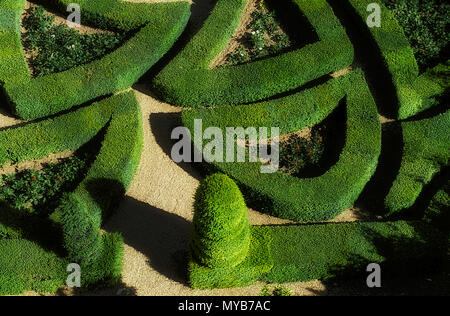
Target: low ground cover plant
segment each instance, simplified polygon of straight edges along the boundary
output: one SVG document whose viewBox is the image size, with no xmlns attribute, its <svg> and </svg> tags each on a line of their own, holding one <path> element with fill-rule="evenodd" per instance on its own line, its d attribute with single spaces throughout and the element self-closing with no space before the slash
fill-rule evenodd
<svg viewBox="0 0 450 316">
<path fill-rule="evenodd" d="M 59 25 L 55 24 L 55 17 L 51 15 L 46 14 L 46 10 L 41 6 L 31 7 L 23 21 L 22 25 L 25 29 L 24 40 L 24 47 L 26 51 L 31 57 L 30 63 L 33 71 L 33 75 L 37 76 L 60 72 L 92 61 L 108 53 L 117 47 L 124 38 L 124 33 L 101 32 L 93 34 L 82 34 L 64 24 Z"/>
<path fill-rule="evenodd" d="M 280 144 L 280 171 L 296 176 L 301 176 L 303 170 L 317 167 L 323 155 L 324 151 L 324 137 L 322 132 L 327 127 L 317 126 L 312 129 L 311 136 L 309 139 L 295 134 L 291 135 L 288 139 Z"/>
<path fill-rule="evenodd" d="M 42 170 L 38 170 L 28 169 L 18 173 L 4 175 L 0 175 L 0 202 L 4 202 L 10 207 L 18 211 L 38 214 L 42 216 L 48 216 L 50 211 L 55 209 L 58 205 L 63 193 L 73 191 L 78 183 L 83 179 L 86 174 L 89 164 L 92 159 L 88 154 L 77 156 L 73 156 L 65 159 L 58 163 L 50 163 L 45 165 Z"/>
<path fill-rule="evenodd" d="M 448 14 L 450 10 L 450 5 L 447 1 L 439 0 L 383 0 L 385 6 L 394 13 L 395 17 L 402 27 L 413 49 L 419 67 L 422 72 L 431 67 L 450 58 L 450 35 L 449 30 L 450 18 Z"/>
<path fill-rule="evenodd" d="M 246 62 L 250 62 L 260 58 L 262 58 L 280 53 L 291 47 L 292 43 L 290 37 L 285 33 L 281 27 L 275 12 L 266 8 L 263 1 L 257 3 L 257 10 L 253 12 L 251 17 L 252 19 L 244 36 L 240 39 L 242 43 L 231 53 L 227 57 L 226 65 L 234 65 Z"/>
</svg>

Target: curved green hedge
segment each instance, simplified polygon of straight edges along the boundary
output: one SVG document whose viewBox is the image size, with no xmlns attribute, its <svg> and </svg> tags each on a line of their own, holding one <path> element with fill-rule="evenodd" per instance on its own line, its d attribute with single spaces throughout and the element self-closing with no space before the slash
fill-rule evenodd
<svg viewBox="0 0 450 316">
<path fill-rule="evenodd" d="M 123 195 L 131 182 L 139 163 L 142 146 L 142 119 L 139 105 L 133 92 L 117 95 L 92 105 L 55 118 L 28 124 L 24 126 L 0 131 L 0 143 L 5 144 L 1 149 L 6 148 L 0 156 L 2 164 L 11 160 L 18 161 L 41 158 L 58 151 L 75 149 L 88 141 L 106 126 L 106 131 L 100 151 L 90 167 L 86 177 L 75 190 L 64 197 L 59 207 L 49 218 L 49 223 L 62 230 L 64 257 L 59 251 L 53 254 L 43 250 L 40 245 L 33 243 L 33 251 L 40 259 L 31 262 L 27 273 L 23 273 L 21 264 L 17 262 L 17 271 L 11 263 L 6 270 L 0 269 L 0 279 L 12 282 L 1 286 L 0 290 L 10 294 L 20 290 L 54 291 L 57 287 L 62 286 L 67 275 L 65 268 L 68 263 L 79 263 L 82 270 L 81 280 L 84 287 L 101 282 L 107 283 L 117 281 L 121 273 L 123 239 L 118 234 L 100 233 L 100 226 Z M 30 247 L 30 242 L 25 239 L 0 239 L 0 247 L 19 249 L 17 254 Z M 0 255 L 0 262 L 21 257 L 3 251 Z M 55 270 L 55 265 L 64 267 L 63 271 Z M 8 223 L 2 223 L 2 227 L 8 229 Z M 39 266 L 35 266 L 32 262 L 39 262 Z"/>
<path fill-rule="evenodd" d="M 165 54 L 170 48 L 184 29 L 190 16 L 189 4 L 185 2 L 146 4 L 134 4 L 121 2 L 114 0 L 103 0 L 99 1 L 79 1 L 83 19 L 85 11 L 88 21 L 101 26 L 113 26 L 124 31 L 129 31 L 137 28 L 136 33 L 119 48 L 98 60 L 58 73 L 35 78 L 23 76 L 23 71 L 19 67 L 16 72 L 9 70 L 2 79 L 0 71 L 0 80 L 4 81 L 3 88 L 11 107 L 16 115 L 24 119 L 32 119 L 51 115 L 97 98 L 128 88 Z M 13 49 L 15 56 L 15 60 L 23 66 L 25 59 L 23 52 L 19 52 L 21 48 L 20 35 L 20 25 L 16 22 L 10 23 L 10 28 L 5 40 Z M 14 3 L 15 15 L 20 14 L 23 6 L 23 0 L 9 1 L 0 2 L 0 10 L 8 10 Z M 58 4 L 63 8 L 68 1 L 51 1 Z M 4 32 L 0 22 L 0 35 Z M 15 39 L 12 43 L 11 37 Z M 4 47 L 1 41 L 0 46 Z"/>
<path fill-rule="evenodd" d="M 30 76 L 30 72 L 26 61 L 23 57 L 22 48 L 21 35 L 16 31 L 20 29 L 21 15 L 25 0 L 4 0 L 0 2 L 0 41 L 1 45 L 0 56 L 0 85 L 7 80 L 11 79 L 15 79 L 19 81 L 24 80 Z"/>
<path fill-rule="evenodd" d="M 340 155 L 339 162 L 333 166 L 323 175 L 319 177 L 302 179 L 281 173 L 265 174 L 260 173 L 261 163 L 221 163 L 213 162 L 212 167 L 230 176 L 243 188 L 247 199 L 260 205 L 264 203 L 264 211 L 278 217 L 299 221 L 318 221 L 331 219 L 349 207 L 357 198 L 373 174 L 377 165 L 381 147 L 381 127 L 376 106 L 361 72 L 358 70 L 353 73 L 349 74 L 342 78 L 334 79 L 336 83 L 329 83 L 311 90 L 301 92 L 293 99 L 316 100 L 310 104 L 304 103 L 298 106 L 313 107 L 317 111 L 323 110 L 323 114 L 316 114 L 316 119 L 323 118 L 325 113 L 329 113 L 339 102 L 342 96 L 347 95 L 347 121 L 345 145 Z M 304 122 L 317 123 L 306 115 L 305 121 L 293 117 L 279 116 L 272 122 L 268 121 L 263 123 L 268 127 L 279 125 L 281 117 L 295 123 L 291 125 L 285 122 L 281 124 L 283 132 L 298 130 L 305 126 Z M 206 118 L 203 124 L 204 130 L 210 126 L 210 121 L 204 109 L 188 110 L 183 113 L 183 124 L 193 132 L 193 120 Z M 225 126 L 230 118 L 226 115 L 218 126 Z M 333 94 L 327 95 L 330 89 L 336 90 Z M 296 106 L 287 102 L 286 107 Z M 218 116 L 213 116 L 217 119 L 214 124 L 219 121 Z M 208 111 L 215 111 L 218 109 L 208 109 Z M 236 106 L 237 112 L 241 106 Z M 302 111 L 298 110 L 301 118 Z M 250 127 L 244 124 L 243 128 Z M 229 112 L 231 117 L 234 112 Z M 309 109 L 304 112 L 309 113 Z M 285 111 L 282 107 L 281 112 Z"/>
<path fill-rule="evenodd" d="M 392 214 L 408 208 L 412 206 L 422 191 L 425 185 L 431 181 L 434 175 L 438 173 L 442 168 L 449 165 L 450 149 L 450 137 L 448 132 L 450 124 L 450 109 L 446 112 L 431 118 L 415 121 L 402 122 L 403 136 L 404 145 L 400 169 L 396 178 L 392 185 L 388 194 L 385 199 L 385 206 Z"/>
<path fill-rule="evenodd" d="M 404 119 L 410 117 L 428 108 L 435 103 L 433 98 L 449 90 L 450 84 L 448 77 L 450 69 L 449 61 L 434 68 L 419 76 L 419 69 L 412 49 L 401 27 L 392 13 L 380 2 L 381 11 L 381 27 L 367 27 L 366 20 L 368 15 L 367 8 L 374 1 L 368 0 L 349 0 L 359 17 L 370 32 L 373 40 L 377 43 L 381 54 L 387 68 L 392 78 L 392 83 L 396 91 L 398 102 L 398 119 Z M 448 78 L 443 80 L 443 75 Z"/>
<path fill-rule="evenodd" d="M 246 0 L 219 0 L 203 27 L 186 46 L 156 77 L 153 83 L 153 88 L 163 100 L 177 105 L 194 107 L 244 103 L 257 101 L 284 92 L 294 89 L 310 81 L 348 66 L 353 62 L 353 48 L 345 32 L 326 0 L 309 1 L 305 0 L 293 0 L 315 29 L 320 41 L 281 55 L 241 65 L 211 69 L 209 67 L 214 58 L 224 49 L 239 24 L 240 19 Z"/>
</svg>

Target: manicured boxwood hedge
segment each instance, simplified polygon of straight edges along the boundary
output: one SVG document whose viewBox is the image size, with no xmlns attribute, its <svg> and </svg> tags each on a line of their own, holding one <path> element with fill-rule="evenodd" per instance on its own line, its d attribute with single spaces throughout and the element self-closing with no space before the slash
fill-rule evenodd
<svg viewBox="0 0 450 316">
<path fill-rule="evenodd" d="M 262 102 L 245 105 L 233 106 L 228 105 L 219 107 L 208 108 L 188 109 L 182 112 L 183 120 L 187 127 L 192 130 L 194 126 L 192 124 L 196 118 L 201 118 L 204 126 L 211 126 L 218 127 L 224 130 L 228 127 L 254 127 L 258 129 L 259 134 L 259 127 L 279 127 L 281 134 L 285 134 L 295 132 L 304 128 L 310 126 L 320 123 L 334 111 L 346 94 L 346 86 L 345 84 L 348 80 L 347 76 L 342 76 L 299 93 L 295 93 L 288 96 Z M 268 137 L 270 137 L 270 128 L 268 131 Z"/>
<path fill-rule="evenodd" d="M 434 117 L 415 121 L 408 121 L 402 122 L 403 138 L 404 145 L 400 169 L 396 178 L 392 185 L 388 194 L 385 199 L 385 207 L 393 214 L 412 206 L 426 184 L 430 182 L 437 173 L 444 167 L 449 165 L 450 149 L 450 137 L 448 132 L 450 124 L 450 110 L 447 111 Z"/>
<path fill-rule="evenodd" d="M 239 23 L 246 0 L 219 0 L 203 27 L 186 46 L 156 77 L 153 83 L 153 88 L 162 99 L 176 105 L 193 107 L 245 103 L 261 100 L 296 88 L 310 81 L 350 65 L 353 61 L 353 48 L 344 29 L 340 24 L 326 0 L 309 1 L 305 0 L 292 0 L 306 17 L 317 33 L 320 41 L 299 49 L 277 56 L 247 64 L 210 69 L 210 65 L 214 58 L 224 49 L 232 36 Z"/>
<path fill-rule="evenodd" d="M 36 159 L 61 150 L 75 149 L 89 140 L 105 127 L 106 131 L 99 154 L 90 167 L 86 177 L 75 190 L 64 197 L 59 208 L 49 217 L 50 223 L 61 229 L 65 255 L 50 253 L 35 242 L 31 243 L 24 239 L 0 239 L 0 247 L 7 249 L 18 249 L 15 256 L 8 252 L 0 252 L 0 263 L 17 258 L 28 248 L 37 257 L 26 270 L 18 262 L 16 270 L 11 262 L 0 276 L 1 280 L 10 280 L 0 288 L 4 293 L 14 293 L 25 290 L 52 291 L 64 284 L 66 275 L 65 268 L 68 263 L 79 263 L 82 269 L 82 286 L 87 286 L 101 282 L 113 282 L 119 279 L 121 271 L 123 244 L 121 236 L 116 234 L 100 233 L 100 226 L 129 186 L 139 163 L 142 146 L 142 118 L 138 103 L 133 92 L 117 95 L 87 107 L 57 117 L 0 132 L 0 140 L 11 148 L 11 143 L 16 139 L 29 145 L 33 144 L 30 151 L 26 146 L 14 146 L 12 153 L 7 150 L 2 154 L 2 163 L 14 160 Z M 2 223 L 3 230 L 8 229 L 8 223 Z M 59 133 L 69 133 L 60 137 Z M 36 134 L 36 128 L 42 132 Z M 56 267 L 64 267 L 63 271 Z M 45 149 L 38 150 L 39 146 Z"/>
<path fill-rule="evenodd" d="M 25 0 L 2 0 L 0 4 L 0 41 L 1 45 L 0 56 L 0 85 L 8 79 L 15 79 L 19 81 L 24 80 L 30 76 L 30 72 L 27 64 L 21 49 L 21 39 L 20 34 L 16 30 L 20 29 L 21 15 Z"/>
<path fill-rule="evenodd" d="M 374 1 L 368 0 L 349 0 L 358 16 L 369 30 L 372 36 L 372 40 L 376 42 L 386 66 L 392 78 L 392 83 L 396 91 L 398 102 L 398 119 L 404 119 L 410 117 L 428 108 L 435 103 L 433 98 L 447 91 L 450 85 L 448 74 L 450 70 L 450 64 L 447 62 L 434 68 L 419 76 L 419 69 L 412 49 L 401 27 L 392 13 L 380 2 L 379 4 L 382 10 L 381 27 L 367 27 L 366 20 L 368 15 L 367 6 Z M 443 80 L 443 75 L 448 78 Z"/>
<path fill-rule="evenodd" d="M 137 28 L 136 33 L 119 48 L 100 59 L 63 72 L 34 78 L 23 76 L 22 71 L 15 73 L 10 71 L 7 78 L 0 78 L 4 82 L 3 89 L 15 114 L 24 119 L 32 119 L 51 115 L 97 98 L 128 88 L 166 53 L 184 29 L 190 16 L 189 4 L 185 2 L 146 4 L 137 4 L 125 3 L 113 0 L 103 0 L 99 1 L 80 1 L 82 16 L 95 25 L 114 27 L 123 31 L 129 31 Z M 17 60 L 23 65 L 24 58 L 23 53 L 17 54 L 20 48 L 20 28 L 18 23 L 11 22 L 15 29 L 9 29 L 10 35 L 5 39 L 7 44 L 12 41 L 11 37 L 15 39 L 13 49 Z M 16 11 L 20 11 L 19 5 L 23 5 L 23 0 L 16 0 L 16 4 L 12 1 L 4 1 L 0 3 L 0 9 L 7 9 L 11 6 L 10 2 L 15 4 Z M 68 1 L 51 1 L 64 9 Z M 4 29 L 0 29 L 1 35 Z"/>
<path fill-rule="evenodd" d="M 221 163 L 213 162 L 212 167 L 228 175 L 238 183 L 245 193 L 248 202 L 260 210 L 278 217 L 299 221 L 318 221 L 332 219 L 350 206 L 357 198 L 373 174 L 377 165 L 381 146 L 381 126 L 378 116 L 377 108 L 361 72 L 358 70 L 342 78 L 335 79 L 339 84 L 330 83 L 313 90 L 300 92 L 302 96 L 294 99 L 315 100 L 316 110 L 322 109 L 327 114 L 339 102 L 341 94 L 346 95 L 346 103 L 347 123 L 345 144 L 340 155 L 339 161 L 321 176 L 313 178 L 298 178 L 282 173 L 264 174 L 260 172 L 261 163 Z M 209 117 L 205 115 L 205 110 L 188 110 L 183 113 L 183 124 L 190 129 L 193 136 L 193 120 L 207 118 L 203 123 L 203 129 L 209 128 Z M 281 125 L 283 131 L 291 131 L 305 127 L 301 119 L 297 120 L 294 115 L 282 117 L 286 120 L 290 120 L 294 124 L 280 123 L 280 117 L 275 117 L 274 122 L 263 122 L 268 127 Z M 327 95 L 320 95 L 327 92 L 333 87 L 341 91 Z M 318 123 L 313 121 L 306 115 L 306 123 Z M 228 124 L 229 117 L 225 116 L 223 120 Z M 323 117 L 323 113 L 317 115 L 316 119 Z M 216 115 L 214 124 L 219 122 Z M 226 126 L 223 122 L 217 126 Z M 281 113 L 286 110 L 282 108 Z"/>
<path fill-rule="evenodd" d="M 269 271 L 272 266 L 268 249 L 270 241 L 265 233 L 259 232 L 254 233 L 250 228 L 246 205 L 243 197 L 237 185 L 228 177 L 222 174 L 213 174 L 203 181 L 197 191 L 194 206 L 194 227 L 191 235 L 190 246 L 189 281 L 193 288 L 222 288 L 240 286 L 251 284 L 260 278 L 264 273 Z"/>
<path fill-rule="evenodd" d="M 432 226 L 423 222 L 414 222 L 398 221 L 396 222 L 377 222 L 331 223 L 327 224 L 253 227 L 254 229 L 268 232 L 272 239 L 271 248 L 271 254 L 274 264 L 272 270 L 264 276 L 264 281 L 276 283 L 314 280 L 318 279 L 325 280 L 330 278 L 356 276 L 361 277 L 362 283 L 368 275 L 366 268 L 369 263 L 379 263 L 384 276 L 390 274 L 397 277 L 401 275 L 415 275 L 440 264 L 446 247 L 442 234 Z"/>
</svg>

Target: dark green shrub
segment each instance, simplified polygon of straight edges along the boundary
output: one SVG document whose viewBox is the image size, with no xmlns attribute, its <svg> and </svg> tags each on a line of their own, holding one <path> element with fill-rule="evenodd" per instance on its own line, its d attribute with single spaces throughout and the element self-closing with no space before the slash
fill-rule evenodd
<svg viewBox="0 0 450 316">
<path fill-rule="evenodd" d="M 386 279 L 388 275 L 396 276 L 405 275 L 417 275 L 440 264 L 448 244 L 443 244 L 444 237 L 434 226 L 421 222 L 417 222 L 395 221 L 397 222 L 370 222 L 334 223 L 306 225 L 272 226 L 259 227 L 259 229 L 269 231 L 272 237 L 271 252 L 274 263 L 273 269 L 264 276 L 263 280 L 270 283 L 278 283 L 304 281 L 342 277 L 347 279 L 354 276 L 363 281 L 367 277 L 366 268 L 369 263 L 379 263 Z"/>
<path fill-rule="evenodd" d="M 56 253 L 40 251 L 38 253 L 42 260 L 42 268 L 30 267 L 30 273 L 24 275 L 31 278 L 20 287 L 12 287 L 14 283 L 5 285 L 5 289 L 11 286 L 11 291 L 34 289 L 41 285 L 41 274 L 52 287 L 45 287 L 46 291 L 53 290 L 65 281 L 56 277 L 63 273 L 65 268 L 52 271 L 45 270 L 55 266 L 51 264 L 44 264 L 49 257 L 61 262 L 79 263 L 82 267 L 82 286 L 91 286 L 100 282 L 105 283 L 115 282 L 120 278 L 123 248 L 121 235 L 101 233 L 100 228 L 104 220 L 110 213 L 130 184 L 139 163 L 142 146 L 142 119 L 139 106 L 134 94 L 130 92 L 116 95 L 100 102 L 57 117 L 32 123 L 21 127 L 0 131 L 0 160 L 2 164 L 14 160 L 34 159 L 44 157 L 49 154 L 79 147 L 94 137 L 102 128 L 106 127 L 102 146 L 95 160 L 91 165 L 84 180 L 69 194 L 63 197 L 60 205 L 47 219 L 50 225 L 59 228 L 58 233 L 62 233 L 63 249 L 50 248 Z M 28 238 L 28 228 L 23 230 L 15 230 L 17 221 L 9 220 L 5 221 L 4 216 L 0 216 L 0 234 L 19 241 L 18 246 L 22 245 L 23 240 L 18 238 Z M 6 276 L 0 275 L 1 281 L 14 279 L 14 274 L 26 273 L 10 264 Z M 39 226 L 41 235 L 48 235 L 47 226 Z M 16 260 L 9 252 L 4 255 Z M 63 259 L 61 254 L 64 250 L 67 256 Z"/>
<path fill-rule="evenodd" d="M 102 239 L 99 231 L 95 224 L 91 219 L 85 205 L 83 205 L 83 201 L 76 194 L 70 194 L 65 198 L 64 198 L 60 206 L 62 215 L 61 223 L 63 231 L 64 245 L 68 255 L 68 261 L 80 264 L 83 267 L 87 266 L 94 262 L 100 256 L 102 249 Z"/>
<path fill-rule="evenodd" d="M 422 72 L 433 66 L 450 58 L 450 40 L 449 27 L 450 19 L 448 13 L 450 10 L 450 4 L 442 0 L 383 0 L 386 6 L 394 13 L 395 17 L 403 29 L 413 50 L 420 69 Z"/>
<path fill-rule="evenodd" d="M 0 201 L 4 201 L 7 205 L 17 210 L 25 210 L 31 213 L 45 214 L 50 210 L 54 210 L 58 205 L 63 192 L 68 192 L 73 191 L 78 183 L 82 180 L 88 168 L 88 156 L 85 155 L 81 157 L 75 156 L 70 157 L 58 164 L 46 164 L 43 169 L 38 171 L 32 170 L 26 170 L 19 173 L 0 176 Z"/>
<path fill-rule="evenodd" d="M 200 263 L 212 268 L 221 267 L 235 267 L 243 261 L 248 254 L 250 243 L 250 231 L 248 219 L 247 210 L 244 199 L 237 186 L 228 176 L 221 174 L 215 174 L 206 178 L 202 183 L 198 189 L 195 198 L 194 228 L 191 241 L 191 248 L 193 256 Z"/>
<path fill-rule="evenodd" d="M 112 51 L 120 42 L 124 37 L 119 34 L 108 33 L 88 34 L 81 34 L 65 25 L 58 25 L 54 24 L 54 16 L 47 15 L 45 10 L 42 6 L 38 6 L 30 11 L 23 21 L 23 25 L 26 31 L 24 39 L 24 46 L 27 52 L 32 55 L 31 64 L 34 71 L 34 75 L 44 75 L 59 72 L 70 69 L 76 66 L 90 62 Z"/>
</svg>

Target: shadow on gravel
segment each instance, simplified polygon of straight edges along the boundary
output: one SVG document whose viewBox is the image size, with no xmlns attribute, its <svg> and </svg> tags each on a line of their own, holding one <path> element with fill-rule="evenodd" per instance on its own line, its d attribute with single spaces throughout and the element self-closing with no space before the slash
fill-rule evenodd
<svg viewBox="0 0 450 316">
<path fill-rule="evenodd" d="M 165 154 L 171 157 L 171 153 L 173 146 L 180 140 L 172 140 L 171 137 L 172 131 L 177 127 L 183 126 L 181 119 L 180 113 L 154 113 L 150 115 L 150 125 L 155 138 L 158 145 L 161 147 Z M 183 162 L 176 164 L 181 168 L 187 173 L 195 179 L 200 181 L 202 178 L 198 170 L 194 169 L 194 164 L 186 162 Z M 195 152 L 194 151 L 192 143 L 191 144 L 191 153 Z M 193 157 L 191 154 L 191 161 L 193 161 Z"/>
<path fill-rule="evenodd" d="M 187 266 L 187 245 L 191 229 L 191 223 L 179 216 L 167 212 L 143 202 L 134 199 L 127 196 L 121 205 L 121 211 L 114 215 L 105 227 L 105 230 L 109 232 L 118 232 L 122 234 L 125 243 L 146 256 L 150 266 L 154 269 L 168 278 L 180 283 L 187 284 L 186 268 Z"/>
</svg>

